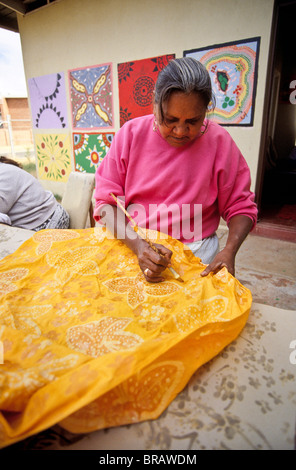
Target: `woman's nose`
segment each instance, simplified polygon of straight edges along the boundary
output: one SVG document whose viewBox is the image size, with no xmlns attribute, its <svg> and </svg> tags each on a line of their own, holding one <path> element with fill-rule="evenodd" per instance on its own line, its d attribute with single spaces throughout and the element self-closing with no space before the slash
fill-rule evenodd
<svg viewBox="0 0 296 470">
<path fill-rule="evenodd" d="M 182 136 L 186 134 L 187 134 L 188 130 L 188 126 L 184 123 L 179 123 L 175 125 L 174 130 L 175 135 Z"/>
</svg>

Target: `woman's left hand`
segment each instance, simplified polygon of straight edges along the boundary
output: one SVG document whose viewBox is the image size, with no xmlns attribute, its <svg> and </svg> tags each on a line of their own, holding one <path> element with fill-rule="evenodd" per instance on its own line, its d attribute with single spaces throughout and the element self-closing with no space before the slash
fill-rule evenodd
<svg viewBox="0 0 296 470">
<path fill-rule="evenodd" d="M 225 266 L 229 273 L 235 276 L 235 257 L 238 250 L 240 246 L 250 231 L 252 227 L 253 223 L 249 217 L 242 215 L 236 215 L 231 218 L 228 224 L 229 232 L 226 244 L 224 248 L 218 253 L 214 259 L 206 268 L 201 274 L 201 276 L 206 276 L 211 272 L 216 273 Z"/>
<path fill-rule="evenodd" d="M 211 272 L 216 273 L 224 267 L 226 267 L 229 273 L 233 275 L 234 277 L 235 273 L 235 254 L 231 251 L 225 248 L 219 252 L 214 259 L 206 268 L 201 274 L 201 276 L 205 276 L 209 274 Z"/>
</svg>

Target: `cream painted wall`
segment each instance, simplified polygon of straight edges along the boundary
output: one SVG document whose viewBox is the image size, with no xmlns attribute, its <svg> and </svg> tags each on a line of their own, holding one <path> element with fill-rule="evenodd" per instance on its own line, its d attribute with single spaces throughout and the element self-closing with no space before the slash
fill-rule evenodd
<svg viewBox="0 0 296 470">
<path fill-rule="evenodd" d="M 252 189 L 255 187 L 259 150 L 267 65 L 273 8 L 274 0 L 104 0 L 63 0 L 23 17 L 18 16 L 23 53 L 26 79 L 34 77 L 90 65 L 97 65 L 113 62 L 113 79 L 115 131 L 119 128 L 119 111 L 117 71 L 117 63 L 152 57 L 164 54 L 175 53 L 177 57 L 182 57 L 185 50 L 257 36 L 261 37 L 258 80 L 254 122 L 252 127 L 235 127 L 227 128 L 244 155 L 251 169 Z M 61 185 L 55 186 L 43 181 L 44 185 L 53 191 L 62 193 L 63 189 Z"/>
</svg>

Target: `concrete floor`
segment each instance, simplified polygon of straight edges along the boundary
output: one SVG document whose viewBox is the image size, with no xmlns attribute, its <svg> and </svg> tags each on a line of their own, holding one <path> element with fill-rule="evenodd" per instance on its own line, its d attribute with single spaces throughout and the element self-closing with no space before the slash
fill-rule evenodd
<svg viewBox="0 0 296 470">
<path fill-rule="evenodd" d="M 251 290 L 254 302 L 270 305 L 289 310 L 296 310 L 296 243 L 272 239 L 256 235 L 250 233 L 240 248 L 236 258 L 236 278 L 244 285 Z M 227 237 L 227 228 L 221 225 L 217 232 L 221 248 L 225 245 Z"/>
</svg>

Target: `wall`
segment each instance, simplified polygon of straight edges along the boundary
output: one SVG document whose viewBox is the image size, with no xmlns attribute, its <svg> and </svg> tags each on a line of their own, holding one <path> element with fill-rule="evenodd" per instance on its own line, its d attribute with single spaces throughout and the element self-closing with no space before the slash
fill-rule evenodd
<svg viewBox="0 0 296 470">
<path fill-rule="evenodd" d="M 164 54 L 176 53 L 176 57 L 182 57 L 185 50 L 259 36 L 261 40 L 259 60 L 259 68 L 254 123 L 252 127 L 233 127 L 228 129 L 243 153 L 251 169 L 253 190 L 255 186 L 258 160 L 267 64 L 273 7 L 273 0 L 209 0 L 120 0 L 62 0 L 57 3 L 37 11 L 24 17 L 18 16 L 26 76 L 27 79 L 34 77 L 75 68 L 113 62 L 113 83 L 115 122 L 114 130 L 119 129 L 119 109 L 117 75 L 117 63 L 152 57 Z"/>
<path fill-rule="evenodd" d="M 7 115 L 10 115 L 13 145 L 21 147 L 29 151 L 33 144 L 33 137 L 31 127 L 31 116 L 27 98 L 21 98 L 17 97 L 11 98 L 1 98 L 0 107 L 2 119 L 3 121 L 7 121 Z M 0 131 L 0 145 L 3 149 L 2 153 L 6 154 L 6 149 L 10 155 L 11 152 L 8 125 L 4 124 Z"/>
</svg>

